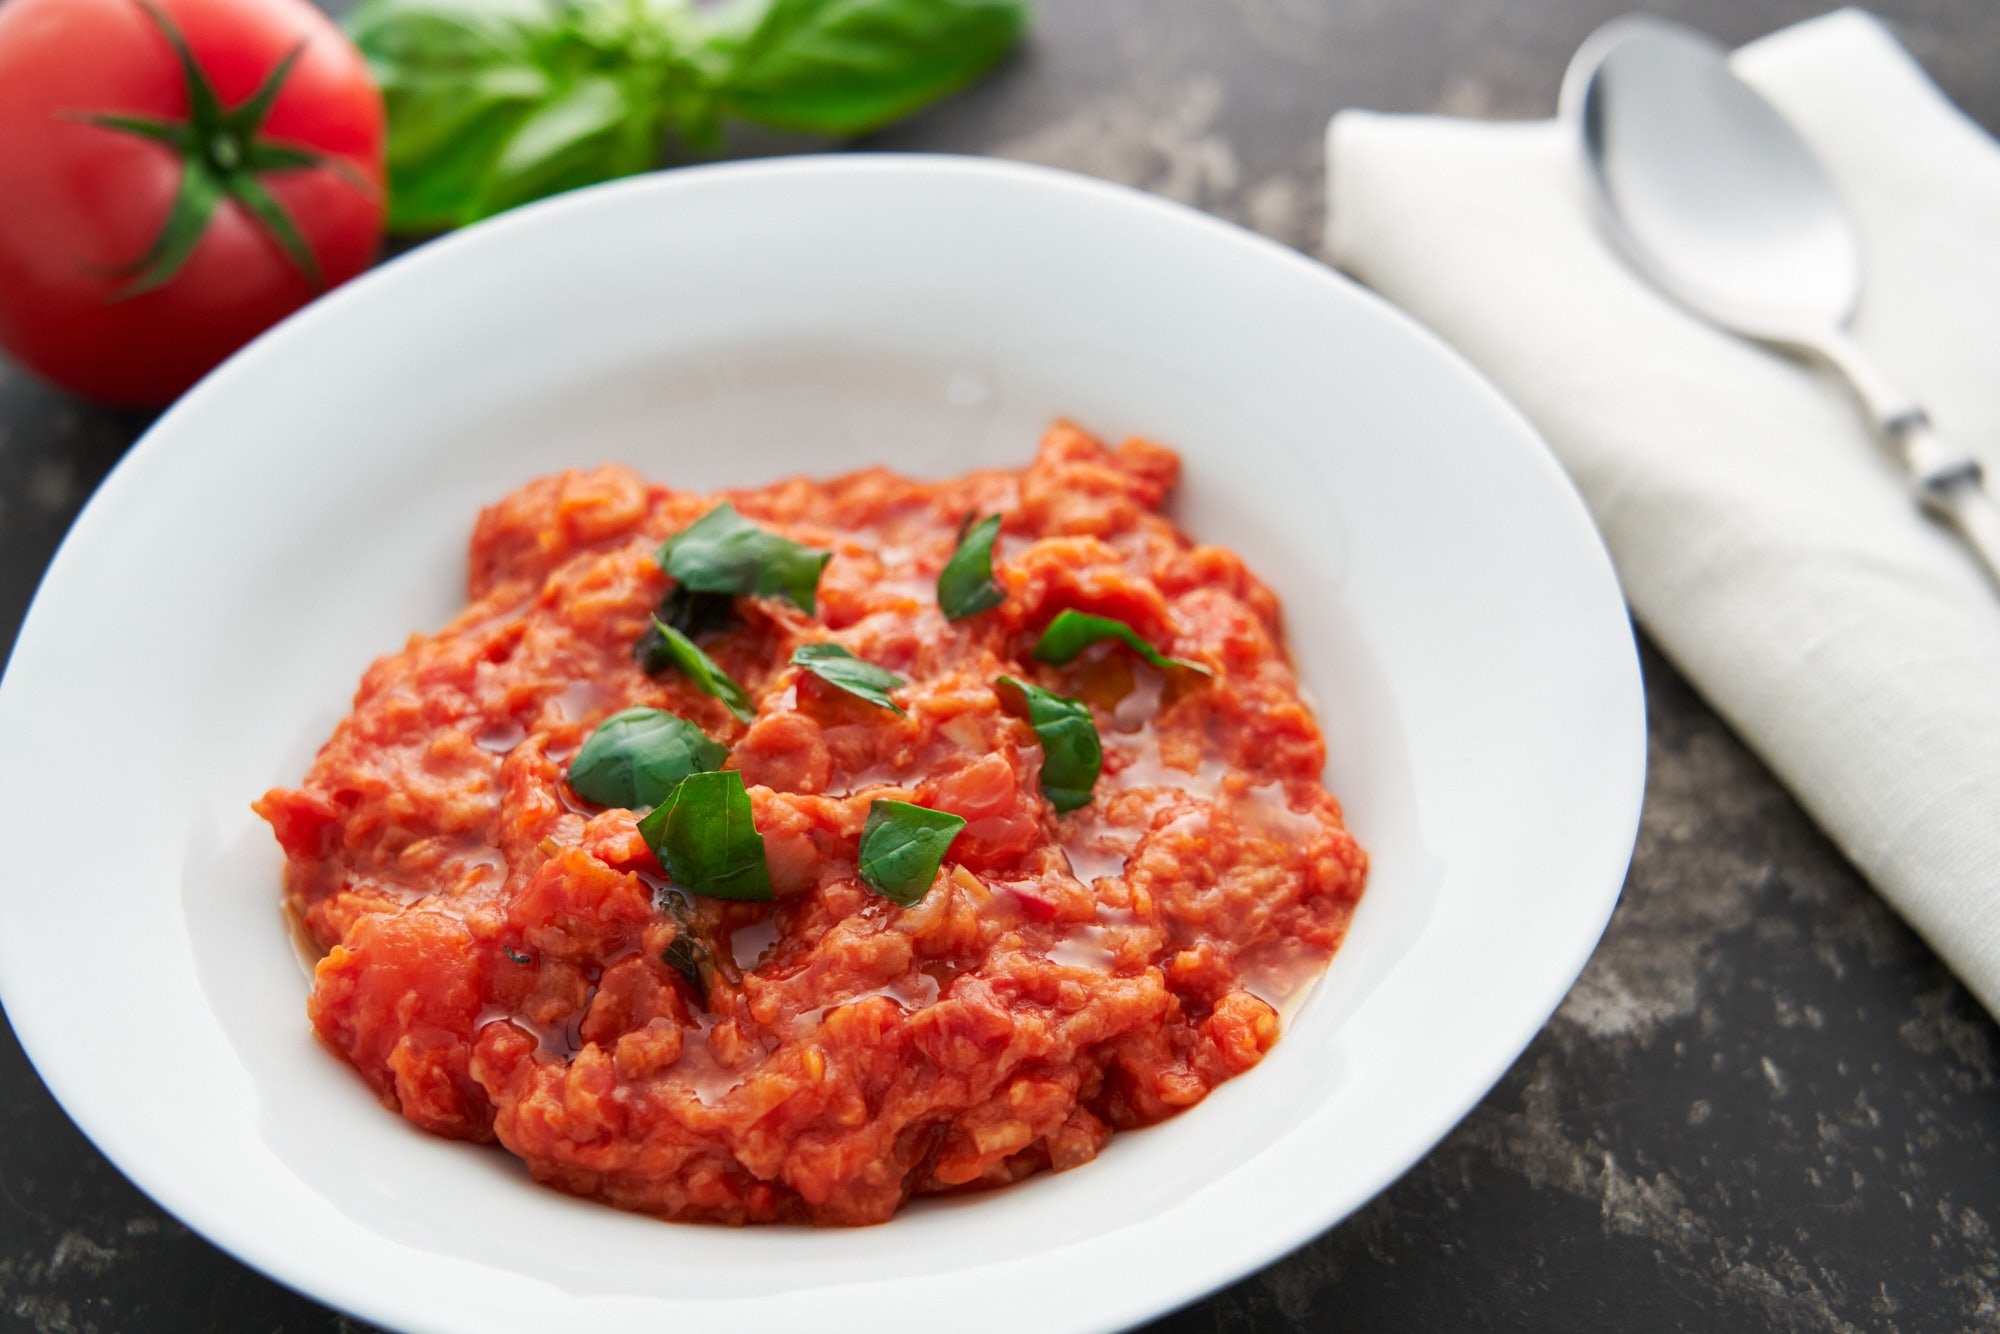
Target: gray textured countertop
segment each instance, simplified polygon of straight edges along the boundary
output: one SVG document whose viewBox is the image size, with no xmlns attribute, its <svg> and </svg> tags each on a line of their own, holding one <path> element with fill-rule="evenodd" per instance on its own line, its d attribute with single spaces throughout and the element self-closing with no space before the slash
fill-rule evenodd
<svg viewBox="0 0 2000 1334">
<path fill-rule="evenodd" d="M 1663 658 L 1646 650 L 1652 769 L 1637 856 L 1611 930 L 1559 1014 L 1488 1098 L 1426 1159 L 1363 1211 L 1294 1255 L 1153 1327 L 1174 1333 L 1327 1329 L 2000 1329 L 2000 1031 L 1886 908 Z M 1032 48 L 994 80 L 871 146 L 1004 154 L 1073 168 L 1176 197 L 1313 252 L 1323 216 L 1321 136 L 1326 116 L 1343 105 L 1498 116 L 1547 115 L 1567 56 L 1587 31 L 1623 6 L 1602 0 L 1044 0 Z M 8 1034 L 0 1044 L 0 1325 L 48 1334 L 214 1330 L 327 1334 L 361 1327 L 250 1272 L 180 1226 L 125 1183 L 54 1106 Z M 0 365 L 0 630 L 10 645 L 40 572 L 78 507 L 147 419 L 82 407 Z M 1879 7 L 1948 91 L 1989 130 L 2000 125 L 2000 6 L 1989 0 L 1904 0 Z M 1789 0 L 1709 0 L 1648 6 L 1739 41 L 1823 8 Z"/>
</svg>

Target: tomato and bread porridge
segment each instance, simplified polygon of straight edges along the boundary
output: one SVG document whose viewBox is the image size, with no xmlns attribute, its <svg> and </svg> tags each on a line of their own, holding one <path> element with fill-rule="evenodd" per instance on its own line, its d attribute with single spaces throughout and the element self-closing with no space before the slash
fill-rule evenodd
<svg viewBox="0 0 2000 1334">
<path fill-rule="evenodd" d="M 1230 550 L 1194 543 L 1159 512 L 1179 474 L 1176 455 L 1144 440 L 1111 447 L 1058 423 L 1030 465 L 929 483 L 878 469 L 707 496 L 675 491 L 615 466 L 533 481 L 481 514 L 472 536 L 466 610 L 375 663 L 303 782 L 257 801 L 286 853 L 285 902 L 320 951 L 308 1008 L 315 1030 L 395 1111 L 436 1134 L 502 1144 L 547 1185 L 671 1219 L 844 1225 L 885 1221 L 912 1195 L 988 1187 L 1089 1162 L 1113 1133 L 1170 1117 L 1258 1062 L 1279 1037 L 1283 1002 L 1325 967 L 1364 888 L 1367 861 L 1321 782 L 1326 747 L 1284 651 L 1278 602 Z"/>
</svg>

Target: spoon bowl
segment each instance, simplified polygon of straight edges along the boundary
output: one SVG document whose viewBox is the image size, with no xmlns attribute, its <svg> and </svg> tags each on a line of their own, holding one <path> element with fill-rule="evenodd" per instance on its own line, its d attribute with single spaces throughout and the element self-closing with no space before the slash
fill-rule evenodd
<svg viewBox="0 0 2000 1334">
<path fill-rule="evenodd" d="M 1790 344 L 1813 342 L 1845 325 L 1859 297 L 1862 268 L 1860 240 L 1835 189 L 1808 147 L 1776 109 L 1729 71 L 1724 48 L 1698 33 L 1662 20 L 1635 16 L 1600 28 L 1573 63 L 1563 91 L 1564 108 L 1578 126 L 1605 223 L 1614 241 L 1657 285 L 1704 317 L 1751 337 Z"/>
</svg>

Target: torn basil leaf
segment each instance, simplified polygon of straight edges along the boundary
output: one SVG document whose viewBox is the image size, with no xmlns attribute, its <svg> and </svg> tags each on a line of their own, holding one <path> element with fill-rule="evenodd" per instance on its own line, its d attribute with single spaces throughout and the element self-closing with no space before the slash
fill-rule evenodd
<svg viewBox="0 0 2000 1334">
<path fill-rule="evenodd" d="M 686 674 L 706 693 L 720 700 L 739 721 L 750 722 L 756 712 L 747 693 L 685 634 L 655 617 L 652 624 L 660 639 L 662 666 L 674 666 Z"/>
<path fill-rule="evenodd" d="M 816 614 L 816 591 L 820 576 L 833 553 L 811 549 L 764 529 L 743 518 L 730 503 L 724 502 L 662 545 L 657 559 L 665 572 L 694 593 L 787 598 L 808 615 Z"/>
<path fill-rule="evenodd" d="M 655 614 L 664 622 L 691 638 L 699 640 L 729 628 L 737 623 L 735 596 L 722 593 L 698 592 L 678 583 L 661 601 Z"/>
<path fill-rule="evenodd" d="M 698 726 L 666 710 L 638 707 L 616 713 L 598 725 L 571 761 L 567 774 L 570 787 L 582 798 L 603 806 L 642 810 L 662 802 L 684 778 L 693 773 L 718 769 L 728 753 L 727 747 L 709 738 Z"/>
<path fill-rule="evenodd" d="M 682 780 L 671 795 L 638 823 L 639 832 L 676 885 L 692 896 L 766 902 L 774 897 L 768 874 L 763 836 L 755 829 L 752 805 L 740 771 L 695 773 Z"/>
<path fill-rule="evenodd" d="M 882 896 L 905 907 L 918 903 L 933 884 L 944 856 L 967 821 L 959 816 L 899 801 L 877 799 L 871 803 L 859 846 L 859 871 L 864 884 Z"/>
<path fill-rule="evenodd" d="M 736 621 L 734 597 L 727 594 L 699 593 L 677 584 L 662 600 L 654 614 L 658 621 L 679 631 L 691 640 L 698 641 L 730 627 Z M 635 647 L 635 654 L 647 674 L 657 675 L 675 664 L 664 635 L 655 625 L 648 624 Z"/>
<path fill-rule="evenodd" d="M 992 515 L 976 523 L 968 522 L 962 530 L 957 548 L 940 573 L 937 583 L 938 604 L 949 621 L 966 619 L 1001 605 L 1006 596 L 992 575 L 992 551 L 1001 523 L 1001 515 Z"/>
<path fill-rule="evenodd" d="M 1033 650 L 1035 660 L 1057 665 L 1066 665 L 1092 644 L 1108 638 L 1124 643 L 1152 665 L 1163 670 L 1177 667 L 1212 676 L 1212 670 L 1204 664 L 1163 655 L 1128 625 L 1116 619 L 1065 609 L 1050 622 Z"/>
<path fill-rule="evenodd" d="M 674 969 L 688 982 L 698 1004 L 707 1006 L 709 991 L 707 969 L 712 965 L 710 952 L 685 924 L 677 923 L 680 929 L 674 940 L 662 951 L 661 960 Z"/>
<path fill-rule="evenodd" d="M 658 617 L 691 638 L 697 640 L 730 627 L 736 621 L 734 597 L 727 594 L 698 592 L 678 584 L 661 602 Z"/>
<path fill-rule="evenodd" d="M 841 645 L 829 642 L 803 644 L 794 651 L 790 661 L 832 685 L 867 702 L 902 715 L 905 711 L 888 697 L 887 692 L 907 683 L 904 678 L 854 655 Z"/>
<path fill-rule="evenodd" d="M 995 682 L 996 687 L 1020 693 L 1028 722 L 1036 733 L 1044 752 L 1039 785 L 1059 814 L 1087 805 L 1102 767 L 1102 748 L 1089 705 L 1005 675 Z"/>
<path fill-rule="evenodd" d="M 670 919 L 676 928 L 676 937 L 661 951 L 660 960 L 676 970 L 689 984 L 697 1004 L 705 1008 L 709 1002 L 712 981 L 720 973 L 713 951 L 695 924 L 692 899 L 676 885 L 662 884 L 654 888 L 654 908 Z"/>
</svg>

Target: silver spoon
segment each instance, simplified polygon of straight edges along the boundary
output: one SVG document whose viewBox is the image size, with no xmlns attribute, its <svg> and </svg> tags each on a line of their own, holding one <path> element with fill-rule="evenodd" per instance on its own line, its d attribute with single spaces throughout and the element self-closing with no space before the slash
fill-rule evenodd
<svg viewBox="0 0 2000 1334">
<path fill-rule="evenodd" d="M 1829 179 L 1802 140 L 1771 104 L 1731 72 L 1722 46 L 1691 30 L 1662 20 L 1633 15 L 1596 30 L 1571 61 L 1561 94 L 1564 113 L 1578 128 L 1589 178 L 1610 237 L 1636 269 L 1683 305 L 1724 329 L 1826 363 L 1847 381 L 1892 457 L 1901 465 L 1918 501 L 1956 529 L 2000 584 L 2000 510 L 1984 488 L 1978 461 L 1940 440 L 1922 407 L 1878 371 L 1845 332 L 1860 293 L 1862 262 L 1860 239 Z"/>
</svg>

